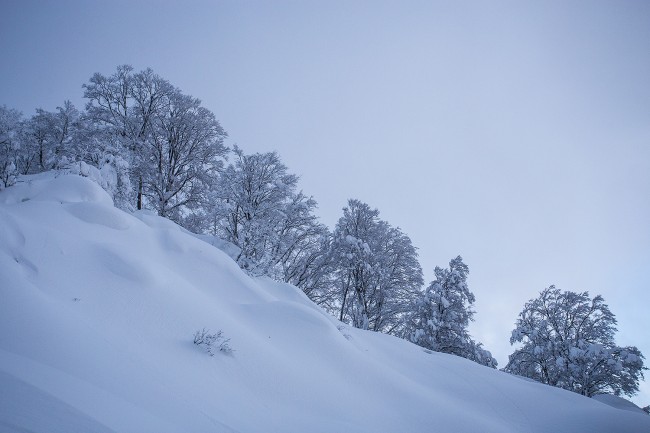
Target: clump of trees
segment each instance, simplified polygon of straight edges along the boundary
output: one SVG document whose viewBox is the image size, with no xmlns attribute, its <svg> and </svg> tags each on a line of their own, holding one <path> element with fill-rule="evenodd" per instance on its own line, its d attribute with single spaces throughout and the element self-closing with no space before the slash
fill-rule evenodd
<svg viewBox="0 0 650 433">
<path fill-rule="evenodd" d="M 194 232 L 216 236 L 232 244 L 238 266 L 253 276 L 266 276 L 295 285 L 341 321 L 359 328 L 401 336 L 430 350 L 457 355 L 494 368 L 497 360 L 469 335 L 468 327 L 473 318 L 475 297 L 466 285 L 469 269 L 460 256 L 450 261 L 448 269 L 435 267 L 435 279 L 425 289 L 417 251 L 407 234 L 380 218 L 378 210 L 359 200 L 350 199 L 332 232 L 317 220 L 315 200 L 298 189 L 298 177 L 290 173 L 276 152 L 247 154 L 237 146 L 231 151 L 224 144 L 227 135 L 213 113 L 201 105 L 201 101 L 185 93 L 149 69 L 138 72 L 123 64 L 112 75 L 94 74 L 84 86 L 85 109 L 79 110 L 67 101 L 51 113 L 40 108 L 29 118 L 5 106 L 0 106 L 0 190 L 14 184 L 19 176 L 55 169 L 93 177 L 112 196 L 117 206 L 128 211 L 150 209 Z M 506 371 L 591 396 L 603 392 L 633 394 L 643 376 L 643 357 L 637 347 L 619 347 L 614 344 L 615 318 L 600 296 L 592 299 L 585 293 L 561 292 L 552 286 L 525 305 L 510 341 L 522 345 L 511 355 Z M 202 330 L 195 334 L 194 342 L 212 354 L 212 347 L 229 352 L 228 340 L 221 334 Z"/>
<path fill-rule="evenodd" d="M 84 86 L 85 109 L 79 110 L 67 101 L 53 112 L 38 109 L 32 117 L 26 119 L 15 110 L 0 106 L 0 189 L 12 185 L 19 176 L 57 169 L 92 177 L 111 194 L 117 206 L 128 211 L 150 209 L 194 232 L 217 236 L 234 246 L 236 260 L 242 269 L 254 276 L 266 276 L 298 286 L 314 301 L 344 322 L 357 327 L 405 337 L 432 349 L 467 357 L 490 366 L 494 359 L 467 335 L 466 326 L 472 315 L 473 295 L 443 314 L 439 320 L 450 325 L 457 317 L 463 348 L 448 349 L 439 338 L 435 345 L 412 337 L 435 303 L 432 288 L 423 291 L 423 276 L 416 249 L 407 234 L 379 218 L 379 211 L 358 200 L 349 200 L 333 232 L 317 220 L 315 200 L 298 189 L 298 176 L 291 174 L 276 152 L 248 154 L 235 146 L 232 152 L 223 144 L 227 135 L 212 112 L 201 105 L 201 101 L 188 95 L 149 69 L 136 72 L 131 66 L 121 65 L 110 75 L 95 73 Z M 195 344 L 209 346 L 221 336 L 204 331 L 197 334 Z"/>
<path fill-rule="evenodd" d="M 57 107 L 56 112 L 48 112 L 38 108 L 35 115 L 28 119 L 24 119 L 21 112 L 0 105 L 0 190 L 15 183 L 19 175 L 30 174 L 61 167 L 68 162 L 70 155 L 75 154 L 74 145 L 80 137 L 80 114 L 70 102 L 66 101 L 62 107 Z"/>
<path fill-rule="evenodd" d="M 587 292 L 578 293 L 569 291 L 563 292 L 551 285 L 542 291 L 538 298 L 528 301 L 518 318 L 510 340 L 511 344 L 521 343 L 521 347 L 511 354 L 505 371 L 530 378 L 546 384 L 566 389 L 587 396 L 603 393 L 632 395 L 639 391 L 639 381 L 643 378 L 644 358 L 639 349 L 633 346 L 623 347 L 615 345 L 616 319 L 601 295 L 591 298 Z"/>
<path fill-rule="evenodd" d="M 87 100 L 86 109 L 81 113 L 68 100 L 53 113 L 38 108 L 35 115 L 28 119 L 23 119 L 20 113 L 5 107 L 0 108 L 0 176 L 3 188 L 14 184 L 17 176 L 59 168 L 87 174 L 86 165 L 95 167 L 103 178 L 101 182 L 112 196 L 119 207 L 127 210 L 148 208 L 187 227 L 203 205 L 205 192 L 213 188 L 228 149 L 223 144 L 226 134 L 212 112 L 201 106 L 200 100 L 185 94 L 149 69 L 137 73 L 128 65 L 118 66 L 116 73 L 109 76 L 96 73 L 84 87 L 84 96 Z"/>
</svg>

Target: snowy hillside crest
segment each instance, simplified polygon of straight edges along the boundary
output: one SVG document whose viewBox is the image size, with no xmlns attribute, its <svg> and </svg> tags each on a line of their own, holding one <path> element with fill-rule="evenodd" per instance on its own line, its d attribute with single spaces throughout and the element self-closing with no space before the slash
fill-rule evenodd
<svg viewBox="0 0 650 433">
<path fill-rule="evenodd" d="M 46 173 L 24 178 L 0 194 L 0 430 L 48 432 L 488 432 L 650 432 L 650 418 L 646 414 L 519 378 L 455 356 L 432 352 L 398 338 L 341 324 L 310 301 L 300 289 L 265 278 L 251 278 L 225 253 L 164 218 L 145 212 L 128 213 L 114 207 L 110 196 L 88 177 L 97 177 L 86 172 L 86 176 Z M 208 356 L 196 339 L 202 329 L 211 346 Z M 236 350 L 222 357 L 223 344 Z"/>
</svg>

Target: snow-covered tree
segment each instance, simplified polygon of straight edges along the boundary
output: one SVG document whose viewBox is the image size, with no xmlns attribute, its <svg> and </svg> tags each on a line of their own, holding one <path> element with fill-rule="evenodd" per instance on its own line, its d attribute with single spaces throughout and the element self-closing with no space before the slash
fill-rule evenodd
<svg viewBox="0 0 650 433">
<path fill-rule="evenodd" d="M 212 112 L 201 106 L 199 100 L 175 90 L 166 96 L 165 109 L 154 113 L 150 130 L 145 136 L 142 161 L 139 165 L 144 194 L 153 208 L 161 215 L 180 223 L 187 214 L 199 207 L 204 193 L 212 187 L 222 166 L 222 158 L 228 149 L 222 144 L 226 134 Z"/>
<path fill-rule="evenodd" d="M 21 143 L 23 153 L 21 174 L 27 174 L 41 172 L 49 169 L 53 165 L 54 153 L 54 141 L 51 134 L 52 128 L 52 114 L 42 109 L 37 109 L 36 114 L 28 120 L 24 122 L 23 133 Z"/>
<path fill-rule="evenodd" d="M 76 159 L 72 141 L 76 136 L 77 129 L 80 128 L 80 114 L 70 101 L 65 101 L 63 106 L 59 106 L 55 112 L 50 112 L 40 108 L 36 110 L 36 114 L 23 123 L 21 144 L 23 156 L 22 170 L 23 174 L 41 172 L 66 165 L 71 160 Z"/>
<path fill-rule="evenodd" d="M 337 298 L 337 314 L 340 320 L 350 322 L 354 327 L 389 333 L 396 333 L 412 299 L 418 292 L 422 284 L 422 271 L 417 258 L 417 252 L 409 237 L 398 228 L 391 227 L 388 223 L 379 219 L 379 211 L 358 200 L 351 199 L 336 225 L 330 249 L 330 263 L 333 269 L 334 281 L 334 292 Z"/>
<path fill-rule="evenodd" d="M 54 166 L 62 166 L 76 158 L 75 142 L 79 138 L 79 132 L 82 127 L 81 118 L 81 114 L 69 100 L 65 100 L 62 106 L 57 107 L 56 112 L 50 114 L 50 137 L 53 143 L 53 152 Z"/>
<path fill-rule="evenodd" d="M 518 318 L 510 340 L 511 344 L 522 343 L 521 347 L 510 355 L 508 364 L 504 370 L 511 373 L 528 377 L 543 383 L 559 387 L 589 396 L 601 393 L 607 393 L 632 395 L 638 391 L 639 380 L 643 378 L 644 357 L 636 347 L 618 347 L 614 341 L 616 318 L 600 295 L 592 299 L 588 293 L 563 292 L 551 286 L 541 292 L 539 297 L 526 303 Z"/>
<path fill-rule="evenodd" d="M 308 197 L 301 191 L 297 192 L 293 191 L 283 211 L 284 215 L 275 231 L 279 242 L 272 248 L 273 252 L 272 257 L 277 257 L 278 263 L 277 267 L 282 281 L 292 284 L 301 289 L 315 302 L 322 303 L 326 300 L 329 278 L 329 264 L 327 260 L 327 248 L 331 236 L 327 227 L 320 223 L 315 213 L 317 203 L 312 197 Z"/>
<path fill-rule="evenodd" d="M 326 228 L 318 222 L 314 212 L 317 202 L 297 190 L 298 177 L 290 173 L 276 152 L 245 155 L 241 148 L 234 147 L 235 160 L 224 169 L 213 189 L 211 198 L 212 204 L 210 232 L 236 245 L 241 250 L 236 260 L 242 268 L 254 275 L 266 275 L 281 281 L 293 283 L 307 292 L 315 290 L 315 284 L 320 284 L 318 274 L 322 254 L 319 248 L 328 234 Z"/>
<path fill-rule="evenodd" d="M 0 108 L 0 189 L 13 185 L 19 172 L 17 161 L 21 150 L 20 135 L 22 118 L 22 114 L 18 110 L 10 109 L 3 105 Z"/>
<path fill-rule="evenodd" d="M 210 188 L 222 163 L 221 159 L 227 150 L 223 144 L 226 134 L 212 113 L 201 105 L 199 100 L 186 95 L 149 69 L 134 74 L 132 66 L 122 65 L 111 77 L 96 73 L 84 87 L 84 95 L 88 100 L 85 119 L 92 125 L 86 137 L 86 141 L 98 144 L 93 153 L 93 159 L 98 162 L 107 161 L 116 165 L 117 173 L 126 167 L 130 175 L 130 181 L 121 183 L 131 185 L 132 206 L 139 209 L 147 207 L 182 224 L 198 207 L 206 190 Z"/>
<path fill-rule="evenodd" d="M 374 286 L 379 270 L 377 260 L 370 246 L 377 235 L 380 226 L 379 211 L 358 200 L 351 199 L 343 210 L 343 216 L 338 220 L 333 235 L 330 255 L 330 259 L 334 267 L 335 277 L 335 284 L 339 299 L 339 320 L 350 322 L 356 327 L 364 329 L 369 329 L 369 314 L 367 304 L 367 299 Z"/>
<path fill-rule="evenodd" d="M 326 309 L 331 310 L 335 298 L 332 294 L 332 267 L 328 256 L 329 246 L 331 242 L 331 234 L 325 225 L 318 225 L 309 236 L 304 237 L 287 257 L 283 264 L 283 280 L 299 288 L 314 302 L 322 306 Z"/>
<path fill-rule="evenodd" d="M 481 344 L 474 341 L 469 334 L 468 327 L 473 318 L 475 312 L 471 309 L 475 301 L 475 296 L 469 289 L 467 283 L 469 268 L 463 261 L 462 257 L 458 256 L 450 261 L 448 269 L 435 267 L 435 278 L 416 302 L 412 312 L 409 317 L 406 328 L 406 337 L 411 341 L 421 346 L 434 351 L 452 354 L 466 358 L 487 366 L 496 367 L 496 361 L 487 350 L 483 349 Z"/>
<path fill-rule="evenodd" d="M 380 252 L 380 268 L 378 290 L 375 297 L 376 301 L 369 303 L 370 309 L 371 329 L 377 331 L 393 334 L 399 333 L 404 321 L 403 319 L 411 306 L 413 298 L 419 294 L 424 283 L 422 269 L 418 260 L 417 249 L 413 246 L 410 238 L 397 227 L 393 227 L 384 222 L 381 226 L 381 236 L 377 239 L 378 245 L 372 247 L 375 251 Z"/>
<path fill-rule="evenodd" d="M 85 127 L 82 132 L 83 139 L 79 144 L 83 161 L 101 168 L 107 164 L 116 164 L 114 172 L 127 173 L 128 181 L 122 176 L 121 200 L 123 207 L 143 209 L 143 170 L 149 167 L 144 149 L 145 136 L 148 131 L 149 121 L 154 112 L 163 110 L 162 99 L 172 88 L 170 84 L 156 76 L 151 76 L 150 70 L 143 71 L 141 75 L 150 76 L 156 84 L 144 85 L 142 89 L 134 89 L 136 80 L 132 66 L 121 64 L 113 75 L 106 76 L 97 72 L 90 78 L 89 83 L 83 85 L 84 95 L 88 100 L 84 117 Z M 149 99 L 141 94 L 150 89 L 151 94 Z"/>
<path fill-rule="evenodd" d="M 80 114 L 69 101 L 65 101 L 62 107 L 57 107 L 57 111 L 49 112 L 39 108 L 31 118 L 23 119 L 21 114 L 15 110 L 0 107 L 0 179 L 5 187 L 14 182 L 17 175 L 26 174 L 31 174 L 62 167 L 67 164 L 76 153 L 76 149 L 71 145 L 76 139 L 76 134 L 79 127 Z"/>
</svg>

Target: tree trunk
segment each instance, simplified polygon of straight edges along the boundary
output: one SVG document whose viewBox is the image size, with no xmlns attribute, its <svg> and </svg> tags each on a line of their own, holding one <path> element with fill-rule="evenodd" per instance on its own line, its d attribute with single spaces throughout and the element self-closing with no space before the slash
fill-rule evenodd
<svg viewBox="0 0 650 433">
<path fill-rule="evenodd" d="M 140 177 L 139 180 L 138 188 L 137 201 L 137 210 L 142 210 L 142 198 L 143 192 L 142 194 L 143 188 L 143 184 L 142 177 Z"/>
</svg>

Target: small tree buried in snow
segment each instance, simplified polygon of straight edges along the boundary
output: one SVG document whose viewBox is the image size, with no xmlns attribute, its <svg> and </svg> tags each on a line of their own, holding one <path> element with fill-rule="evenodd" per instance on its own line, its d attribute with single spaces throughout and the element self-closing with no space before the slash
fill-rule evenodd
<svg viewBox="0 0 650 433">
<path fill-rule="evenodd" d="M 210 356 L 214 356 L 215 350 L 228 354 L 232 353 L 233 351 L 229 344 L 230 339 L 223 336 L 222 329 L 215 333 L 210 333 L 210 331 L 204 328 L 195 332 L 193 341 L 195 345 L 199 346 L 204 348 Z"/>
<path fill-rule="evenodd" d="M 588 293 L 562 292 L 553 285 L 541 292 L 539 297 L 526 303 L 518 318 L 510 340 L 511 344 L 524 343 L 522 347 L 510 355 L 505 371 L 534 379 L 540 382 L 573 391 L 589 397 L 601 393 L 625 394 L 629 396 L 638 392 L 639 380 L 643 378 L 643 356 L 637 347 L 620 347 L 615 345 L 614 338 L 616 318 L 600 295 L 591 299 Z"/>
</svg>

